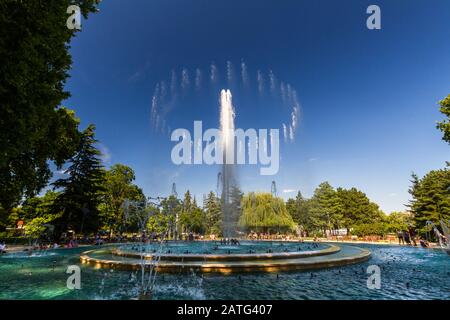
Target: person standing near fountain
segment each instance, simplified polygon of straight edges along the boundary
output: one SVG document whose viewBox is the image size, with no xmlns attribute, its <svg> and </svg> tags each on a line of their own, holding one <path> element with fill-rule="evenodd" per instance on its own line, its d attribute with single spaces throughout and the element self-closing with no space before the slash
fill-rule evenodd
<svg viewBox="0 0 450 320">
<path fill-rule="evenodd" d="M 397 234 L 398 239 L 399 243 L 399 245 L 405 244 L 404 243 L 404 236 L 402 231 L 398 231 Z"/>
<path fill-rule="evenodd" d="M 414 246 L 417 246 L 416 239 L 415 241 L 416 234 L 412 226 L 411 225 L 408 229 L 409 236 Z"/>
</svg>

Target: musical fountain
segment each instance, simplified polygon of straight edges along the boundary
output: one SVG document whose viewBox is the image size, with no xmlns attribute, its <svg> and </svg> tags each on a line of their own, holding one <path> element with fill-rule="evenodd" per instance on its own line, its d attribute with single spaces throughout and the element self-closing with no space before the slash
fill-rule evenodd
<svg viewBox="0 0 450 320">
<path fill-rule="evenodd" d="M 294 299 L 449 299 L 448 257 L 439 250 L 425 249 L 412 247 L 372 244 L 360 244 L 356 247 L 348 244 L 292 241 L 250 241 L 239 239 L 239 246 L 217 241 L 192 241 L 166 240 L 167 232 L 163 232 L 157 241 L 147 241 L 143 236 L 139 242 L 105 245 L 98 247 L 48 250 L 46 255 L 36 257 L 28 254 L 7 254 L 0 257 L 0 299 L 198 299 Z M 234 215 L 231 193 L 237 186 L 237 175 L 233 165 L 224 161 L 218 176 L 217 192 L 222 201 L 224 220 L 222 227 L 224 237 L 236 237 L 237 224 Z M 124 218 L 138 220 L 141 233 L 145 233 L 147 222 L 153 213 L 151 209 L 158 205 L 158 199 L 146 199 L 140 202 L 125 201 L 124 206 Z M 223 133 L 234 128 L 234 114 L 231 92 L 221 91 L 221 129 Z M 65 287 L 67 265 L 77 265 L 81 259 L 82 290 L 70 290 Z M 367 288 L 367 268 L 377 264 L 383 271 L 383 285 L 381 291 Z M 232 144 L 230 140 L 223 139 L 225 158 Z M 272 183 L 272 193 L 276 195 L 276 184 Z M 431 292 L 428 283 L 436 283 Z M 176 187 L 172 185 L 172 194 L 176 194 Z M 315 270 L 310 272 L 294 272 L 306 270 Z"/>
<path fill-rule="evenodd" d="M 230 90 L 222 90 L 221 93 L 220 104 L 221 108 L 220 115 L 220 124 L 222 139 L 223 161 L 221 178 L 222 176 L 222 195 L 221 195 L 223 219 L 222 233 L 224 238 L 230 238 L 235 236 L 235 233 L 237 221 L 235 221 L 233 212 L 231 195 L 233 191 L 233 188 L 237 188 L 237 183 L 234 166 L 231 162 L 230 155 L 234 155 L 234 144 L 232 140 L 234 137 L 234 119 L 235 115 L 232 103 L 232 96 Z"/>
<path fill-rule="evenodd" d="M 201 245 L 191 242 L 163 241 L 163 244 L 147 244 L 137 247 L 133 245 L 126 245 L 114 246 L 107 250 L 91 250 L 83 253 L 80 258 L 83 263 L 93 265 L 98 268 L 128 269 L 133 270 L 139 269 L 143 272 L 148 269 L 160 272 L 181 272 L 185 271 L 225 273 L 240 272 L 256 272 L 261 271 L 268 272 L 325 268 L 357 263 L 368 260 L 370 256 L 369 250 L 348 246 L 342 246 L 327 244 L 307 244 L 296 242 L 291 242 L 241 241 L 239 246 L 220 243 L 212 241 L 202 241 Z M 234 133 L 235 128 L 234 123 L 235 114 L 230 90 L 222 90 L 220 96 L 220 126 L 223 157 L 223 162 L 220 174 L 221 190 L 221 201 L 223 217 L 222 232 L 223 238 L 228 239 L 236 237 L 237 233 L 237 218 L 236 207 L 233 203 L 232 194 L 238 186 L 234 161 L 235 152 Z"/>
</svg>

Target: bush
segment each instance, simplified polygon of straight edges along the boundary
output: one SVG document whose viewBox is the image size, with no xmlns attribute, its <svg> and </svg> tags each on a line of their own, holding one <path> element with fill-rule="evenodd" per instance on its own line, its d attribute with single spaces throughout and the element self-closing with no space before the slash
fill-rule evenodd
<svg viewBox="0 0 450 320">
<path fill-rule="evenodd" d="M 387 232 L 388 234 L 388 227 L 385 223 L 381 222 L 374 222 L 376 223 L 368 224 L 362 224 L 354 226 L 352 230 L 352 234 L 362 237 L 365 236 L 374 236 L 372 235 L 384 236 Z"/>
</svg>

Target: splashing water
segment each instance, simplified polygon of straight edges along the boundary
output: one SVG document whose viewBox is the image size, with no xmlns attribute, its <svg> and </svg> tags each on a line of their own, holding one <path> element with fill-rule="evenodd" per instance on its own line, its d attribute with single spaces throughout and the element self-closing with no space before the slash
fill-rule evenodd
<svg viewBox="0 0 450 320">
<path fill-rule="evenodd" d="M 232 95 L 230 90 L 221 90 L 220 105 L 221 110 L 220 115 L 220 124 L 222 139 L 223 160 L 222 173 L 222 200 L 223 225 L 222 227 L 223 237 L 228 238 L 235 236 L 236 226 L 236 222 L 233 218 L 233 209 L 231 195 L 235 187 L 237 187 L 234 165 L 235 146 L 234 141 L 234 122 L 235 114 L 232 103 Z"/>
</svg>

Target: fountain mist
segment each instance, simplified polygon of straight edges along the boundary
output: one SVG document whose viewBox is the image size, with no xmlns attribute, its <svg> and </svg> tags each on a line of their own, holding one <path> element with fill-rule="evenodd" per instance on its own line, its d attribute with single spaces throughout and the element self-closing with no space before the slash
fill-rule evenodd
<svg viewBox="0 0 450 320">
<path fill-rule="evenodd" d="M 234 119 L 235 115 L 232 103 L 232 95 L 230 90 L 221 90 L 220 105 L 221 109 L 220 116 L 220 124 L 222 143 L 223 156 L 222 175 L 222 193 L 221 197 L 222 203 L 223 225 L 222 227 L 223 237 L 228 238 L 235 236 L 237 221 L 235 211 L 234 213 L 232 194 L 236 186 L 237 188 L 234 164 L 235 147 L 234 138 Z"/>
</svg>

